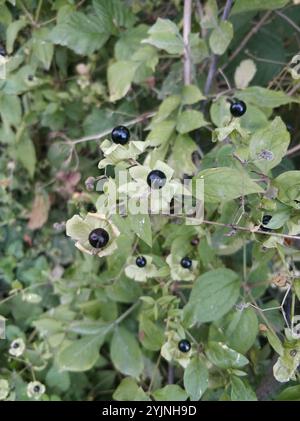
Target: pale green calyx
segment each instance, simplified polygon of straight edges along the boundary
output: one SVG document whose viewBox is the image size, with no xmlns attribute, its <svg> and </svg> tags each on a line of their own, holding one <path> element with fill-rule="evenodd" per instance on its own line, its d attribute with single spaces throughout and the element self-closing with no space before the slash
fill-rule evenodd
<svg viewBox="0 0 300 421">
<path fill-rule="evenodd" d="M 116 240 L 120 233 L 116 226 L 102 214 L 98 213 L 89 213 L 83 218 L 77 214 L 67 221 L 66 226 L 66 234 L 76 241 L 75 246 L 81 251 L 91 255 L 97 255 L 98 257 L 102 257 L 110 255 L 117 249 L 117 244 Z M 106 245 L 101 248 L 94 248 L 89 241 L 89 236 L 91 232 L 97 228 L 101 228 L 108 232 L 109 239 Z"/>
<path fill-rule="evenodd" d="M 104 159 L 99 162 L 98 167 L 100 169 L 104 168 L 108 165 L 117 165 L 124 162 L 124 165 L 128 160 L 127 166 L 130 165 L 130 160 L 136 160 L 140 154 L 144 151 L 147 146 L 145 142 L 139 141 L 131 141 L 124 145 L 114 143 L 107 139 L 101 143 L 100 147 L 104 155 Z"/>
</svg>

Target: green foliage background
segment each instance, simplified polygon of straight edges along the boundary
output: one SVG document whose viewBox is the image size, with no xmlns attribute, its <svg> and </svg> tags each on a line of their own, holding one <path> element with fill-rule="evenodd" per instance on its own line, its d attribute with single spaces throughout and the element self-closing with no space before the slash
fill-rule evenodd
<svg viewBox="0 0 300 421">
<path fill-rule="evenodd" d="M 184 25 L 184 1 L 140 0 L 54 0 L 0 0 L 0 40 L 6 51 L 6 77 L 0 80 L 0 204 L 0 314 L 6 321 L 6 340 L 0 340 L 0 380 L 0 397 L 11 400 L 28 400 L 27 384 L 36 379 L 46 386 L 43 400 L 229 400 L 300 399 L 299 372 L 300 341 L 291 336 L 291 317 L 299 312 L 299 238 L 288 238 L 300 233 L 299 205 L 300 201 L 297 149 L 299 142 L 299 82 L 289 73 L 290 61 L 299 51 L 300 7 L 288 0 L 236 0 L 224 20 L 225 1 L 192 1 L 191 29 L 186 47 L 182 35 Z M 139 159 L 163 160 L 175 170 L 176 177 L 205 177 L 205 224 L 188 226 L 180 219 L 165 216 L 148 218 L 142 228 L 136 216 L 114 219 L 121 232 L 116 253 L 104 259 L 76 252 L 73 241 L 65 236 L 65 222 L 74 214 L 84 215 L 98 207 L 99 192 L 89 188 L 87 180 L 105 174 L 96 167 L 102 155 L 98 145 L 118 123 L 130 126 L 133 138 L 147 141 L 148 150 Z M 160 349 L 176 330 L 192 342 L 193 353 L 185 370 L 175 359 L 168 363 L 160 354 Z M 151 255 L 160 272 L 158 277 L 139 284 L 126 276 L 124 270 L 128 257 L 138 254 Z M 173 281 L 165 258 L 171 253 L 178 259 L 188 255 L 198 262 L 197 281 L 187 282 Z M 247 113 L 240 119 L 230 120 L 229 98 L 237 98 L 247 103 Z M 24 340 L 27 349 L 19 358 L 9 354 L 10 343 L 18 337 Z M 273 216 L 267 231 L 256 233 L 265 214 Z M 209 73 L 212 61 L 216 59 L 216 70 L 209 84 Z M 183 69 L 188 60 L 191 66 L 190 74 L 183 79 Z M 291 289 L 281 309 L 287 285 Z M 113 168 L 107 168 L 107 176 L 114 176 Z M 294 155 L 286 152 L 296 146 Z"/>
</svg>

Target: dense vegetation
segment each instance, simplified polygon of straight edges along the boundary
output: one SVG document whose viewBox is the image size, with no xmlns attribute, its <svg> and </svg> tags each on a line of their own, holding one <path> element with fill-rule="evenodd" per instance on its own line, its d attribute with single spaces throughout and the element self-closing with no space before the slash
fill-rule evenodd
<svg viewBox="0 0 300 421">
<path fill-rule="evenodd" d="M 300 400 L 299 372 L 300 356 L 299 312 L 300 286 L 300 225 L 299 116 L 300 89 L 298 67 L 300 12 L 299 0 L 204 0 L 54 0 L 0 0 L 0 149 L 0 322 L 6 324 L 6 339 L 0 339 L 0 400 L 269 400 Z M 120 212 L 124 200 L 134 201 L 151 194 L 152 190 L 163 192 L 163 199 L 154 200 L 155 213 Z M 202 205 L 203 194 L 194 187 L 204 179 L 204 220 L 187 205 L 179 216 L 175 211 L 183 180 L 191 180 L 190 189 L 182 194 L 190 205 Z M 117 192 L 118 202 L 114 208 L 113 192 Z"/>
</svg>

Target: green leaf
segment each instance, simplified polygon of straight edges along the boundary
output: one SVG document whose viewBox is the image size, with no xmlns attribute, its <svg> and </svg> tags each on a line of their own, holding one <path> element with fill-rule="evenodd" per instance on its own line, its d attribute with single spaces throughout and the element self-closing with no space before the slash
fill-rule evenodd
<svg viewBox="0 0 300 421">
<path fill-rule="evenodd" d="M 240 89 L 243 89 L 247 87 L 255 75 L 257 69 L 256 65 L 254 61 L 250 59 L 246 59 L 242 61 L 236 69 L 234 76 L 234 79 L 236 87 Z"/>
<path fill-rule="evenodd" d="M 296 209 L 300 209 L 300 171 L 288 171 L 279 175 L 274 181 L 274 187 L 278 189 L 277 199 L 282 202 Z"/>
<path fill-rule="evenodd" d="M 250 155 L 254 163 L 262 172 L 267 173 L 273 168 L 279 164 L 287 151 L 290 141 L 290 136 L 285 124 L 280 117 L 276 117 L 269 125 L 255 132 L 250 141 Z"/>
<path fill-rule="evenodd" d="M 189 326 L 197 322 L 206 322 L 216 320 L 220 318 L 230 310 L 236 302 L 239 296 L 240 286 L 238 275 L 229 269 L 221 268 L 207 272 L 199 277 L 196 281 L 193 287 L 188 303 L 184 309 L 184 315 L 188 320 Z"/>
<path fill-rule="evenodd" d="M 10 125 L 16 127 L 20 126 L 22 116 L 22 112 L 20 100 L 18 96 L 16 95 L 7 95 L 3 93 L 0 93 L 0 113 L 2 121 L 4 125 Z"/>
<path fill-rule="evenodd" d="M 56 389 L 60 391 L 65 392 L 69 389 L 71 382 L 69 373 L 65 371 L 59 371 L 56 366 L 52 366 L 47 373 L 46 378 L 46 384 L 50 387 Z"/>
<path fill-rule="evenodd" d="M 197 86 L 193 85 L 187 85 L 183 87 L 181 97 L 181 103 L 184 105 L 189 105 L 194 104 L 205 98 L 200 90 Z"/>
<path fill-rule="evenodd" d="M 131 230 L 141 239 L 148 245 L 152 248 L 152 231 L 151 222 L 150 218 L 148 214 L 138 214 L 136 215 L 128 215 L 127 219 L 128 218 Z"/>
<path fill-rule="evenodd" d="M 204 195 L 206 203 L 216 203 L 229 201 L 239 197 L 255 193 L 262 193 L 263 189 L 249 177 L 248 173 L 232 168 L 221 167 L 217 168 L 212 168 L 201 171 L 196 178 L 203 177 L 204 179 Z"/>
<path fill-rule="evenodd" d="M 49 37 L 52 42 L 65 46 L 66 46 L 74 51 L 78 54 L 87 55 L 91 54 L 96 50 L 101 48 L 108 39 L 110 34 L 106 32 L 104 28 L 102 28 L 97 17 L 93 15 L 88 16 L 80 12 L 73 12 L 75 13 L 68 14 L 63 21 L 56 26 L 51 32 Z"/>
<path fill-rule="evenodd" d="M 37 58 L 42 64 L 45 70 L 49 70 L 53 56 L 54 51 L 54 47 L 52 43 L 48 41 L 47 37 L 49 36 L 49 30 L 45 28 L 40 28 L 42 29 L 35 30 L 32 35 L 33 56 Z"/>
<path fill-rule="evenodd" d="M 289 96 L 284 93 L 280 91 L 276 91 L 268 89 L 263 87 L 257 86 L 253 86 L 245 89 L 241 91 L 237 91 L 236 95 L 239 99 L 257 106 L 260 108 L 274 108 L 297 101 L 296 99 L 291 96 Z"/>
<path fill-rule="evenodd" d="M 174 130 L 175 126 L 175 121 L 171 120 L 166 120 L 158 123 L 154 123 L 153 127 L 151 124 L 151 130 L 146 139 L 146 141 L 149 145 L 150 146 L 158 146 L 168 141 L 170 138 Z"/>
<path fill-rule="evenodd" d="M 244 354 L 248 351 L 255 342 L 258 331 L 258 320 L 255 311 L 251 308 L 247 308 L 242 311 L 236 311 L 233 316 L 226 330 L 225 334 L 228 340 L 228 345 L 232 348 L 241 353 Z"/>
<path fill-rule="evenodd" d="M 295 279 L 293 284 L 295 291 L 297 297 L 300 302 L 300 279 Z"/>
<path fill-rule="evenodd" d="M 283 7 L 287 4 L 289 0 L 263 0 L 265 1 L 257 0 L 240 0 L 236 2 L 235 3 L 231 13 L 234 14 L 238 13 L 242 13 L 251 11 L 264 10 L 271 10 L 278 9 Z"/>
<path fill-rule="evenodd" d="M 284 354 L 284 349 L 282 344 L 276 333 L 275 333 L 269 329 L 266 331 L 267 338 L 272 348 L 281 356 Z"/>
<path fill-rule="evenodd" d="M 296 385 L 296 386 L 287 387 L 287 388 L 280 392 L 278 396 L 276 397 L 276 401 L 300 401 L 300 385 Z"/>
<path fill-rule="evenodd" d="M 185 174 L 193 174 L 196 169 L 195 165 L 192 159 L 192 155 L 197 149 L 196 143 L 192 140 L 190 136 L 186 135 L 178 135 L 175 140 L 172 151 L 168 163 L 175 171 L 175 175 L 181 178 Z"/>
<path fill-rule="evenodd" d="M 141 387 L 139 387 L 134 379 L 130 378 L 124 378 L 119 385 L 115 391 L 113 395 L 113 399 L 117 401 L 150 401 L 150 399 L 146 394 Z"/>
<path fill-rule="evenodd" d="M 192 359 L 187 367 L 184 372 L 184 385 L 185 389 L 189 396 L 192 401 L 198 401 L 204 393 L 208 387 L 208 370 L 206 365 L 202 359 L 198 355 Z"/>
<path fill-rule="evenodd" d="M 209 39 L 209 43 L 210 47 L 214 54 L 216 54 L 220 55 L 224 54 L 230 43 L 233 37 L 233 28 L 232 24 L 228 21 L 221 21 L 220 23 L 212 32 Z"/>
<path fill-rule="evenodd" d="M 79 372 L 86 371 L 90 369 L 94 366 L 97 361 L 99 357 L 99 350 L 105 338 L 105 334 L 101 335 L 93 335 L 87 336 L 78 340 L 74 341 L 62 349 L 59 353 L 57 357 L 57 362 L 59 369 L 64 371 Z"/>
<path fill-rule="evenodd" d="M 28 24 L 26 20 L 23 18 L 19 19 L 21 20 L 16 20 L 9 24 L 6 34 L 6 49 L 8 54 L 10 54 L 13 52 L 14 44 L 19 32 Z"/>
<path fill-rule="evenodd" d="M 245 380 L 241 380 L 239 377 L 235 376 L 231 376 L 231 400 L 234 401 L 257 401 L 257 397 L 256 397 L 255 393 L 250 386 Z"/>
<path fill-rule="evenodd" d="M 158 18 L 155 24 L 149 29 L 148 33 L 150 36 L 146 39 L 141 42 L 147 43 L 152 45 L 159 49 L 162 49 L 166 51 L 171 54 L 182 54 L 184 47 L 183 40 L 175 23 L 167 19 Z"/>
<path fill-rule="evenodd" d="M 145 315 L 147 314 L 141 313 L 140 324 L 139 329 L 143 333 L 141 341 L 143 346 L 147 349 L 154 351 L 159 351 L 163 344 L 165 339 L 164 332 L 163 328 L 156 323 L 153 322 L 150 318 Z"/>
<path fill-rule="evenodd" d="M 33 177 L 35 171 L 36 161 L 36 154 L 34 145 L 32 141 L 26 133 L 24 133 L 19 142 L 16 145 L 16 156 L 17 158 L 22 164 L 28 172 L 31 177 Z"/>
<path fill-rule="evenodd" d="M 123 61 L 118 61 L 108 66 L 107 73 L 107 77 L 110 96 L 110 101 L 113 102 L 118 100 L 122 98 L 126 95 L 130 88 L 138 65 L 135 62 L 122 60 Z"/>
<path fill-rule="evenodd" d="M 113 34 L 117 34 L 121 28 L 128 28 L 134 25 L 136 19 L 130 8 L 123 1 L 119 0 L 93 0 L 93 5 L 98 18 L 99 24 L 103 31 L 109 33 Z"/>
<path fill-rule="evenodd" d="M 185 401 L 187 398 L 187 394 L 180 386 L 176 385 L 166 385 L 166 386 L 160 389 L 155 390 L 152 394 L 155 400 L 158 401 Z"/>
<path fill-rule="evenodd" d="M 141 351 L 137 341 L 135 337 L 128 330 L 123 327 L 117 327 L 115 331 L 111 342 L 111 346 L 110 353 L 112 361 L 117 370 L 124 374 L 137 378 L 143 370 L 143 359 Z"/>
<path fill-rule="evenodd" d="M 225 344 L 221 342 L 210 341 L 206 349 L 206 355 L 210 362 L 214 365 L 220 368 L 225 369 L 234 368 L 238 369 L 245 366 L 249 363 L 248 359 L 241 354 L 234 350 L 230 348 Z"/>
<path fill-rule="evenodd" d="M 160 104 L 158 111 L 153 120 L 151 124 L 152 126 L 153 124 L 154 123 L 158 123 L 164 120 L 168 117 L 170 116 L 170 114 L 178 108 L 180 104 L 180 97 L 177 95 L 172 95 L 168 97 Z"/>
<path fill-rule="evenodd" d="M 196 129 L 204 126 L 207 124 L 202 113 L 196 110 L 186 110 L 181 113 L 178 118 L 176 127 L 177 131 L 181 134 L 184 134 L 192 131 Z"/>
</svg>

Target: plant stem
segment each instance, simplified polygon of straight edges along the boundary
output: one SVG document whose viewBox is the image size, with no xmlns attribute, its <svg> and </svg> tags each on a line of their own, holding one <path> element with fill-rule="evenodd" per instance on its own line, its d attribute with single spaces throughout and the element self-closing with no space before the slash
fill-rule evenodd
<svg viewBox="0 0 300 421">
<path fill-rule="evenodd" d="M 113 127 L 111 128 L 106 130 L 102 132 L 92 135 L 73 140 L 70 140 L 70 143 L 74 145 L 75 144 L 83 143 L 88 141 L 97 140 L 98 140 L 110 134 L 113 129 Z M 149 112 L 147 112 L 135 118 L 124 123 L 125 126 L 131 126 L 149 119 L 154 116 L 157 113 L 153 111 Z"/>
<path fill-rule="evenodd" d="M 236 225 L 232 224 L 227 224 L 213 221 L 203 220 L 204 225 L 205 224 L 218 226 L 230 228 L 234 230 L 249 232 L 257 234 L 260 234 L 269 236 L 273 236 L 281 238 L 291 239 L 296 240 L 300 240 L 300 236 L 291 235 L 278 233 L 268 232 L 263 231 L 258 229 L 259 230 L 254 230 L 249 228 Z"/>
<path fill-rule="evenodd" d="M 222 71 L 230 64 L 243 49 L 249 41 L 259 30 L 264 24 L 269 17 L 271 15 L 272 11 L 268 11 L 268 12 L 264 14 L 262 18 L 256 23 L 241 42 L 236 50 L 231 54 L 226 62 L 221 68 Z"/>
<path fill-rule="evenodd" d="M 217 69 L 218 55 L 214 54 L 213 54 L 211 58 L 211 60 L 207 78 L 205 85 L 204 92 L 205 95 L 208 95 L 210 91 L 213 80 Z M 227 0 L 225 5 L 221 19 L 223 21 L 227 20 L 228 16 L 229 16 L 233 1 L 234 0 Z"/>
<path fill-rule="evenodd" d="M 191 57 L 189 43 L 189 37 L 191 30 L 191 22 L 192 4 L 192 0 L 184 0 L 184 8 L 183 27 L 183 31 L 184 53 L 184 58 L 183 56 L 184 67 L 183 71 L 184 75 L 184 85 L 189 85 L 191 84 L 192 74 Z"/>
</svg>

